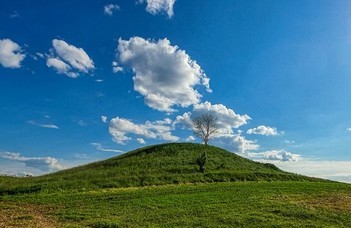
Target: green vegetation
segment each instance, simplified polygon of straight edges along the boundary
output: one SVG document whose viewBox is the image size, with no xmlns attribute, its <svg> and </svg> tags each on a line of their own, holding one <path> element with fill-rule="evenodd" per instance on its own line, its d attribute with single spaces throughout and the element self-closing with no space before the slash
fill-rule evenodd
<svg viewBox="0 0 351 228">
<path fill-rule="evenodd" d="M 97 227 L 154 226 L 159 227 L 182 226 L 201 226 L 216 227 L 220 226 L 237 227 L 279 226 L 288 227 L 310 226 L 315 227 L 351 227 L 351 185 L 331 182 L 232 182 L 225 183 L 174 185 L 108 189 L 95 191 L 79 192 L 66 192 L 31 194 L 8 196 L 1 196 L 0 201 L 0 227 L 1 225 L 1 217 L 13 219 L 6 221 L 5 226 L 18 226 L 31 224 L 35 228 L 39 221 L 46 222 L 44 227 L 50 227 L 50 223 L 60 227 Z"/>
<path fill-rule="evenodd" d="M 246 227 L 269 226 L 314 226 L 351 227 L 351 185 L 302 176 L 284 172 L 273 165 L 254 162 L 216 147 L 185 143 L 178 144 L 173 143 L 145 147 L 110 159 L 39 177 L 18 178 L 10 177 L 0 177 L 0 227 L 109 227 L 146 226 L 167 227 L 171 226 Z M 202 171 L 199 162 L 203 167 Z"/>
<path fill-rule="evenodd" d="M 224 150 L 217 147 L 188 143 L 172 143 L 146 147 L 103 161 L 97 162 L 51 174 L 38 177 L 24 178 L 14 178 L 0 179 L 0 194 L 16 194 L 40 192 L 52 192 L 69 190 L 80 191 L 94 190 L 104 188 L 131 187 L 169 184 L 192 183 L 228 182 L 237 181 L 321 181 L 316 179 L 284 172 L 271 164 L 266 164 L 255 162 Z M 206 172 L 202 173 L 199 169 L 197 162 L 199 155 L 206 153 L 206 165 L 203 167 Z"/>
<path fill-rule="evenodd" d="M 205 167 L 207 160 L 207 156 L 205 152 L 203 152 L 196 160 L 196 162 L 199 167 L 199 171 L 202 173 L 206 172 L 205 171 Z"/>
</svg>

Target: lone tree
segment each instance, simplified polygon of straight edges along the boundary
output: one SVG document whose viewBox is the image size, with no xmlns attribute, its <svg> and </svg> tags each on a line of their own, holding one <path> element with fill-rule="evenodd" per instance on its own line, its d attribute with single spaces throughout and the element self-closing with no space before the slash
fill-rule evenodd
<svg viewBox="0 0 351 228">
<path fill-rule="evenodd" d="M 209 113 L 206 113 L 192 119 L 192 121 L 194 126 L 194 130 L 193 131 L 194 135 L 201 139 L 205 144 L 206 145 L 208 145 L 208 143 L 212 138 L 218 131 L 217 117 Z"/>
</svg>

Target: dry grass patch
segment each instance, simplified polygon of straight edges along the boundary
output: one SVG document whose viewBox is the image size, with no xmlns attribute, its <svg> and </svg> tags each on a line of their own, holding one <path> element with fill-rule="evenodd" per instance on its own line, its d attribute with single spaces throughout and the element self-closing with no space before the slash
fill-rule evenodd
<svg viewBox="0 0 351 228">
<path fill-rule="evenodd" d="M 300 198 L 299 202 L 309 208 L 322 209 L 330 209 L 332 210 L 351 213 L 351 193 L 350 195 L 342 194 L 344 195 L 338 194 L 340 195 L 336 195 L 332 196 L 330 195 L 324 196 L 322 195 L 318 197 L 301 199 Z"/>
<path fill-rule="evenodd" d="M 42 206 L 35 205 L 31 204 L 24 204 L 5 202 L 0 202 L 0 227 L 44 227 L 48 228 L 55 227 L 55 222 L 52 218 L 47 215 L 48 209 Z"/>
</svg>

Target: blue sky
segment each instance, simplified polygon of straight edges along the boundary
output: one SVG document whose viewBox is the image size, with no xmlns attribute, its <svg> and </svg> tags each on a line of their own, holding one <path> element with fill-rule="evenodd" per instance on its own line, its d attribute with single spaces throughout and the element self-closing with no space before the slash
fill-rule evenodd
<svg viewBox="0 0 351 228">
<path fill-rule="evenodd" d="M 271 162 L 288 171 L 351 182 L 351 107 L 350 103 L 351 93 L 351 3 L 347 1 L 246 1 L 154 0 L 78 1 L 35 2 L 12 0 L 0 2 L 0 172 L 7 174 L 31 173 L 37 175 L 114 156 L 145 145 L 167 142 L 200 141 L 192 137 L 191 117 L 208 112 L 218 116 L 221 131 L 211 143 L 250 158 L 265 162 Z"/>
</svg>

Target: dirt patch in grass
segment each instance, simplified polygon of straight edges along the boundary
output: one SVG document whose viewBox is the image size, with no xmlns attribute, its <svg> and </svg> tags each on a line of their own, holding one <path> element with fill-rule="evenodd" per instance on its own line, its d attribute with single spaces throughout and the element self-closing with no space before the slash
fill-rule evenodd
<svg viewBox="0 0 351 228">
<path fill-rule="evenodd" d="M 336 195 L 334 196 L 329 195 L 325 196 L 321 196 L 310 198 L 300 199 L 298 200 L 298 204 L 302 204 L 306 207 L 308 208 L 333 210 L 337 211 L 346 212 L 351 212 L 351 195 Z"/>
<path fill-rule="evenodd" d="M 55 227 L 55 222 L 52 218 L 47 215 L 48 208 L 41 206 L 30 204 L 23 204 L 4 202 L 0 202 L 0 227 L 44 227 L 48 228 Z"/>
</svg>

